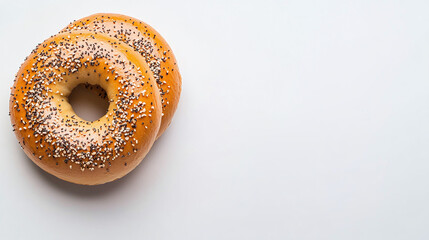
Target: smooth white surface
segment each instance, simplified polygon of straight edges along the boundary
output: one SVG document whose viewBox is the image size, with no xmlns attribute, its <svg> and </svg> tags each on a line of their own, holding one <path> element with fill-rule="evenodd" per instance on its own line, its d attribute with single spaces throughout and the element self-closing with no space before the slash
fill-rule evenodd
<svg viewBox="0 0 429 240">
<path fill-rule="evenodd" d="M 0 239 L 285 239 L 429 239 L 429 1 L 380 1 L 376 0 L 336 1 L 183 1 L 32 1 L 25 2 L 0 0 L 0 74 L 3 86 L 0 90 L 0 153 Z M 9 90 L 15 74 L 23 60 L 37 44 L 67 25 L 70 21 L 97 12 L 118 12 L 142 19 L 157 29 L 168 41 L 176 54 L 183 78 L 183 90 L 180 105 L 171 126 L 139 167 L 125 178 L 110 184 L 96 187 L 83 187 L 64 182 L 44 173 L 28 160 L 20 149 L 12 132 L 7 114 Z"/>
</svg>

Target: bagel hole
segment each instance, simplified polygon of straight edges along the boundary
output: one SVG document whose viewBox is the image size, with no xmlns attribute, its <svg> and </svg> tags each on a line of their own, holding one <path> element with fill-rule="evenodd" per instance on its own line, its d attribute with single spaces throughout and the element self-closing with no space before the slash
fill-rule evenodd
<svg viewBox="0 0 429 240">
<path fill-rule="evenodd" d="M 74 111 L 79 117 L 87 121 L 94 121 L 99 119 L 104 116 L 107 112 L 109 107 L 109 103 L 106 91 L 102 87 L 98 85 L 84 84 L 78 84 L 72 91 L 68 98 L 68 100 Z"/>
</svg>

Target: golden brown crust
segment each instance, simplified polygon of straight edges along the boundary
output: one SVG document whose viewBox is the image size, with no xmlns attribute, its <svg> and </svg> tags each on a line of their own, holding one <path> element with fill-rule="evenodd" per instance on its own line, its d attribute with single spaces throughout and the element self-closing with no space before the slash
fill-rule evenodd
<svg viewBox="0 0 429 240">
<path fill-rule="evenodd" d="M 75 31 L 71 33 L 64 33 L 51 37 L 37 47 L 21 66 L 12 89 L 10 100 L 10 117 L 17 138 L 26 154 L 33 162 L 46 171 L 64 180 L 85 185 L 94 185 L 112 181 L 125 175 L 137 166 L 147 153 L 155 140 L 161 123 L 162 107 L 158 88 L 153 75 L 144 59 L 129 46 L 103 34 L 85 31 Z M 67 101 L 67 97 L 75 86 L 85 82 L 99 85 L 105 89 L 110 100 L 109 112 L 97 121 L 89 122 L 79 118 L 74 112 Z"/>
<path fill-rule="evenodd" d="M 160 129 L 157 137 L 161 136 L 169 125 L 176 110 L 178 104 L 181 91 L 181 78 L 175 57 L 170 47 L 160 34 L 147 24 L 137 19 L 118 14 L 103 13 L 99 13 L 75 21 L 62 30 L 62 32 L 70 32 L 78 30 L 87 30 L 106 34 L 116 38 L 132 47 L 144 57 L 150 68 L 153 72 L 158 84 L 160 91 L 163 110 L 163 115 Z"/>
</svg>

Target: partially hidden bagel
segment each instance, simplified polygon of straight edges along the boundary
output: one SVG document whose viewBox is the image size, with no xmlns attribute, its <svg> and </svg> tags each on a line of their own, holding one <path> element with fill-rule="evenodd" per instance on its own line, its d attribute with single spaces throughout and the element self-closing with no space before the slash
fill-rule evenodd
<svg viewBox="0 0 429 240">
<path fill-rule="evenodd" d="M 170 47 L 162 36 L 157 31 L 147 24 L 137 19 L 125 15 L 106 13 L 98 13 L 75 21 L 71 23 L 64 29 L 60 32 L 67 32 L 71 33 L 74 31 L 85 30 L 99 33 L 103 33 L 115 38 L 127 44 L 144 57 L 154 75 L 160 91 L 163 113 L 161 126 L 157 136 L 160 137 L 170 124 L 178 104 L 181 91 L 181 77 L 175 57 Z"/>
</svg>

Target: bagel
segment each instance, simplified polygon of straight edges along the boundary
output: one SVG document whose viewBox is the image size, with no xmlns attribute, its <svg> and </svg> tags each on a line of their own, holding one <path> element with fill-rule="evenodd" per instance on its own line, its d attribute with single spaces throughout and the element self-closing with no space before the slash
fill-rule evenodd
<svg viewBox="0 0 429 240">
<path fill-rule="evenodd" d="M 16 75 L 10 98 L 10 118 L 17 138 L 26 155 L 37 165 L 47 172 L 61 179 L 78 184 L 89 185 L 103 184 L 124 176 L 137 166 L 148 152 L 155 140 L 161 126 L 162 110 L 161 99 L 155 77 L 144 57 L 123 41 L 95 31 L 74 30 L 53 36 L 38 45 L 26 59 Z M 89 122 L 76 115 L 68 101 L 67 97 L 78 84 L 100 85 L 106 92 L 110 103 L 106 115 L 95 121 Z"/>
<path fill-rule="evenodd" d="M 175 57 L 170 47 L 161 35 L 157 31 L 147 24 L 137 19 L 125 15 L 104 13 L 99 13 L 75 21 L 71 23 L 64 29 L 60 32 L 67 32 L 71 33 L 74 31 L 84 30 L 107 34 L 111 37 L 116 38 L 132 47 L 144 57 L 154 75 L 156 81 L 161 95 L 162 107 L 163 115 L 159 132 L 157 137 L 161 136 L 170 124 L 177 107 L 179 101 L 181 90 L 181 76 L 176 61 Z"/>
</svg>

